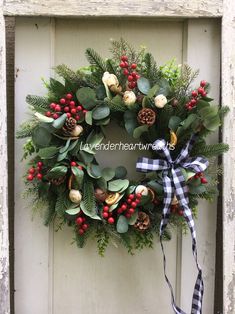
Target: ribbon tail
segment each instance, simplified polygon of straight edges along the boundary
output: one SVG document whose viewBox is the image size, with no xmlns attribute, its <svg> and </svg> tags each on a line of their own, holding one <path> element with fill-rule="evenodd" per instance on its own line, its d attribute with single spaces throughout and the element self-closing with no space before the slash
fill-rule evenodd
<svg viewBox="0 0 235 314">
<path fill-rule="evenodd" d="M 184 216 L 190 230 L 191 235 L 192 239 L 192 250 L 198 271 L 197 279 L 195 284 L 192 302 L 191 314 L 202 314 L 202 304 L 204 288 L 204 285 L 202 277 L 202 271 L 200 266 L 198 262 L 197 255 L 196 233 L 194 221 L 191 210 L 188 205 L 187 187 L 180 169 L 177 169 L 172 169 L 172 172 L 175 189 L 177 198 L 178 198 L 179 202 L 182 207 L 184 212 Z"/>
<path fill-rule="evenodd" d="M 175 313 L 178 314 L 187 314 L 181 310 L 176 304 L 173 289 L 169 279 L 166 273 L 166 258 L 163 243 L 164 231 L 168 223 L 169 218 L 170 214 L 170 207 L 172 199 L 174 195 L 174 188 L 172 180 L 165 174 L 163 177 L 164 198 L 164 202 L 163 215 L 161 222 L 160 229 L 160 242 L 163 255 L 164 275 L 169 288 L 171 293 L 171 297 L 172 309 L 173 307 Z"/>
</svg>

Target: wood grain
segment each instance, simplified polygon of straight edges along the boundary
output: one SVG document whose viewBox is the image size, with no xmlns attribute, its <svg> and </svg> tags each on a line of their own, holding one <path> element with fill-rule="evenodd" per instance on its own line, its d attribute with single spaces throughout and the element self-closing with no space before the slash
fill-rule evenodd
<svg viewBox="0 0 235 314">
<path fill-rule="evenodd" d="M 0 1 L 0 105 L 0 162 L 1 166 L 0 185 L 0 314 L 6 314 L 10 313 L 9 290 L 9 250 L 8 227 L 8 195 L 7 191 L 8 187 L 7 160 L 7 124 L 6 101 L 6 69 L 5 46 L 5 23 L 2 10 L 2 1 Z"/>
<path fill-rule="evenodd" d="M 122 16 L 149 17 L 222 17 L 222 0 L 163 0 L 138 0 L 140 1 L 127 0 L 124 2 L 117 0 L 110 1 L 106 0 L 95 0 L 91 1 L 77 0 L 71 0 L 67 1 L 61 0 L 50 0 L 46 1 L 36 0 L 4 0 L 4 15 L 11 15 L 40 16 L 89 16 L 94 17 L 111 16 L 124 17 Z"/>
<path fill-rule="evenodd" d="M 224 0 L 223 8 L 224 12 L 222 23 L 222 104 L 230 106 L 230 112 L 225 120 L 223 131 L 223 140 L 230 145 L 230 151 L 224 155 L 224 164 L 223 215 L 223 226 L 224 234 L 223 238 L 224 248 L 224 313 L 229 314 L 235 313 L 235 174 L 235 126 L 234 122 L 235 114 L 235 52 L 235 4 L 234 0 Z"/>
</svg>

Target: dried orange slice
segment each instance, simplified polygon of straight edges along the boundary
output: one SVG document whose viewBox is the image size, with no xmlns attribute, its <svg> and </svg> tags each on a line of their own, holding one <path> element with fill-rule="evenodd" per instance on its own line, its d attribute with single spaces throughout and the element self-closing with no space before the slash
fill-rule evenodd
<svg viewBox="0 0 235 314">
<path fill-rule="evenodd" d="M 106 204 L 111 205 L 113 205 L 118 199 L 120 195 L 120 194 L 116 192 L 117 193 L 110 193 L 108 196 L 105 200 Z"/>
</svg>

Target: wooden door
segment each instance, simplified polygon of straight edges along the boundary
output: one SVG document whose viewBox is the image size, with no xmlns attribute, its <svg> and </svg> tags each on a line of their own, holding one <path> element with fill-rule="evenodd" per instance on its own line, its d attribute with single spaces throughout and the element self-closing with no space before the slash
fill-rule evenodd
<svg viewBox="0 0 235 314">
<path fill-rule="evenodd" d="M 16 314 L 78 314 L 113 314 L 172 313 L 170 302 L 170 295 L 164 280 L 160 246 L 157 240 L 153 250 L 144 250 L 133 257 L 128 255 L 124 249 L 111 246 L 107 251 L 105 259 L 97 255 L 95 245 L 91 243 L 83 249 L 77 249 L 75 245 L 71 245 L 72 233 L 68 228 L 56 233 L 50 228 L 43 227 L 40 214 L 32 217 L 32 212 L 20 195 L 24 188 L 21 178 L 25 170 L 25 163 L 20 163 L 23 141 L 16 141 L 15 240 L 15 302 Z M 16 125 L 17 127 L 27 115 L 25 100 L 27 94 L 45 94 L 45 89 L 40 81 L 41 77 L 47 78 L 53 74 L 52 67 L 61 63 L 65 63 L 75 69 L 87 64 L 84 54 L 86 47 L 92 47 L 103 55 L 108 57 L 109 39 L 124 37 L 137 47 L 143 43 L 152 52 L 159 64 L 163 63 L 175 57 L 178 63 L 188 62 L 192 66 L 201 70 L 198 80 L 205 78 L 213 84 L 211 94 L 218 102 L 219 92 L 219 74 L 220 34 L 218 21 L 202 19 L 185 21 L 179 20 L 111 19 L 79 19 L 16 18 L 16 74 L 15 102 Z M 165 244 L 168 262 L 168 270 L 178 301 L 188 314 L 196 272 L 191 254 L 190 238 L 175 235 L 170 243 Z M 205 290 L 204 313 L 213 313 L 215 246 L 216 203 L 210 205 L 201 203 L 197 225 L 200 261 L 204 271 L 206 291 Z M 128 160 L 134 163 L 135 159 L 134 155 Z M 116 156 L 116 164 L 121 157 Z"/>
</svg>

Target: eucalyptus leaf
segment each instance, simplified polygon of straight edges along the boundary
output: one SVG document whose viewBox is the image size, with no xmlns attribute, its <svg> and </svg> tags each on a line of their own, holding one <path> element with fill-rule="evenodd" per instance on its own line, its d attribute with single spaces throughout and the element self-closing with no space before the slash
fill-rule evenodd
<svg viewBox="0 0 235 314">
<path fill-rule="evenodd" d="M 127 219 L 129 225 L 134 225 L 136 222 L 138 218 L 138 211 L 136 210 L 129 219 Z"/>
<path fill-rule="evenodd" d="M 82 159 L 82 161 L 86 164 L 91 163 L 94 158 L 94 155 L 92 154 L 90 154 L 84 151 L 80 151 L 79 154 Z"/>
<path fill-rule="evenodd" d="M 85 115 L 85 120 L 88 125 L 92 125 L 92 111 L 87 111 Z"/>
<path fill-rule="evenodd" d="M 80 204 L 81 209 L 84 213 L 87 216 L 93 219 L 97 220 L 101 220 L 101 218 L 97 215 L 95 207 L 92 211 L 91 209 L 91 211 L 87 209 L 84 202 L 82 200 Z"/>
<path fill-rule="evenodd" d="M 57 161 L 61 161 L 65 159 L 67 157 L 68 151 L 66 151 L 64 152 L 59 154 L 57 158 Z"/>
<path fill-rule="evenodd" d="M 128 231 L 129 225 L 128 227 L 128 222 L 126 217 L 122 215 L 120 215 L 117 222 L 116 229 L 117 227 L 117 232 L 120 233 L 126 233 Z"/>
<path fill-rule="evenodd" d="M 118 179 L 124 179 L 126 177 L 127 173 L 127 169 L 123 166 L 118 166 L 115 170 L 115 177 Z"/>
<path fill-rule="evenodd" d="M 61 129 L 63 126 L 67 118 L 67 114 L 65 113 L 62 115 L 57 119 L 53 121 L 52 126 L 56 129 Z"/>
<path fill-rule="evenodd" d="M 147 185 L 148 186 L 154 190 L 157 194 L 158 195 L 162 195 L 163 193 L 163 186 L 155 180 L 152 180 L 148 182 Z"/>
<path fill-rule="evenodd" d="M 142 125 L 134 129 L 133 133 L 133 137 L 136 139 L 140 138 L 140 137 L 143 133 L 148 131 L 149 127 L 148 125 Z"/>
<path fill-rule="evenodd" d="M 149 80 L 143 77 L 140 77 L 137 81 L 137 85 L 139 90 L 142 94 L 147 95 L 151 87 L 150 82 Z"/>
<path fill-rule="evenodd" d="M 110 168 L 111 167 L 107 167 L 103 169 L 102 170 L 101 174 L 103 178 L 107 181 L 109 181 L 114 178 L 115 174 L 115 173 L 114 169 Z"/>
<path fill-rule="evenodd" d="M 110 114 L 110 108 L 106 105 L 99 105 L 101 106 L 97 106 L 94 110 L 93 108 L 92 115 L 93 119 L 97 120 L 101 120 L 108 117 Z"/>
<path fill-rule="evenodd" d="M 66 145 L 59 150 L 60 153 L 65 153 L 63 152 L 67 151 L 68 148 L 70 144 L 71 139 L 69 139 L 66 141 Z"/>
<path fill-rule="evenodd" d="M 72 172 L 74 175 L 77 182 L 80 187 L 81 187 L 82 183 L 83 183 L 84 173 L 82 170 L 75 166 L 72 166 L 71 168 Z"/>
<path fill-rule="evenodd" d="M 58 178 L 66 175 L 67 171 L 67 167 L 65 166 L 56 166 L 54 167 L 47 173 L 46 177 L 49 178 Z"/>
<path fill-rule="evenodd" d="M 102 176 L 100 167 L 98 166 L 100 165 L 90 164 L 87 167 L 87 172 L 90 177 L 95 178 L 96 178 L 96 179 L 101 177 Z"/>
<path fill-rule="evenodd" d="M 83 87 L 79 89 L 78 90 L 76 94 L 77 98 L 79 101 L 83 106 L 86 110 L 90 110 L 94 108 L 96 105 L 96 95 L 94 90 L 89 87 Z"/>
<path fill-rule="evenodd" d="M 102 178 L 99 178 L 96 182 L 99 188 L 104 189 L 102 190 L 107 190 L 107 182 L 104 178 L 100 177 Z"/>
<path fill-rule="evenodd" d="M 59 148 L 55 146 L 50 146 L 52 147 L 47 147 L 39 149 L 38 154 L 42 159 L 47 159 L 52 158 L 58 153 L 59 149 Z"/>
<path fill-rule="evenodd" d="M 32 135 L 32 139 L 34 144 L 39 147 L 48 147 L 51 141 L 52 137 L 51 133 L 46 129 L 42 127 L 39 126 L 34 129 Z"/>
<path fill-rule="evenodd" d="M 67 214 L 72 215 L 77 215 L 80 211 L 81 210 L 80 207 L 75 207 L 77 208 L 70 208 L 65 211 Z"/>
<path fill-rule="evenodd" d="M 196 118 L 197 120 L 197 114 L 191 114 L 182 122 L 182 126 L 184 130 L 188 129 L 192 124 L 193 123 Z"/>
<path fill-rule="evenodd" d="M 98 145 L 99 144 L 103 141 L 104 137 L 104 136 L 101 132 L 97 133 L 94 131 L 92 131 L 88 137 L 87 139 L 87 143 L 92 146 Z"/>
<path fill-rule="evenodd" d="M 181 122 L 181 118 L 180 118 L 177 116 L 172 116 L 169 121 L 168 125 L 169 129 L 173 130 L 175 132 L 177 129 Z"/>
<path fill-rule="evenodd" d="M 148 91 L 147 95 L 150 99 L 151 98 L 155 97 L 160 88 L 160 86 L 159 85 L 155 85 Z"/>
<path fill-rule="evenodd" d="M 114 192 L 118 192 L 124 188 L 127 188 L 129 185 L 129 180 L 125 179 L 124 180 L 120 179 L 118 179 L 116 180 L 110 181 L 108 184 L 108 190 Z"/>
<path fill-rule="evenodd" d="M 49 117 L 46 116 L 38 112 L 34 112 L 36 113 L 34 114 L 40 122 L 48 123 L 52 123 L 54 120 L 53 118 Z"/>
</svg>

